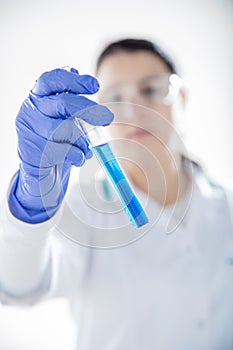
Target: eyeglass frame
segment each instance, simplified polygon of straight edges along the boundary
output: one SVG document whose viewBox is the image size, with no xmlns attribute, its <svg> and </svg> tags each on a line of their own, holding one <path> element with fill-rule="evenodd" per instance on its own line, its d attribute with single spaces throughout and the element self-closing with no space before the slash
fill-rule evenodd
<svg viewBox="0 0 233 350">
<path fill-rule="evenodd" d="M 160 74 L 147 76 L 142 78 L 136 83 L 132 83 L 117 85 L 111 87 L 105 90 L 100 91 L 98 96 L 101 103 L 118 103 L 129 102 L 129 99 L 121 98 L 103 98 L 107 90 L 106 96 L 113 96 L 118 94 L 122 94 L 123 88 L 129 86 L 134 87 L 136 94 L 134 92 L 134 97 L 137 96 L 136 101 L 146 105 L 150 102 L 157 103 L 161 103 L 164 105 L 169 105 L 173 104 L 181 89 L 183 85 L 183 81 L 179 75 L 172 73 L 168 73 L 164 74 Z M 140 89 L 139 84 L 146 86 L 146 82 L 156 78 L 158 80 L 162 78 L 166 80 L 167 84 L 166 88 L 167 92 L 166 95 L 161 98 L 156 100 L 156 98 L 151 96 L 156 91 L 148 91 L 149 97 L 145 97 L 140 96 Z M 136 87 L 137 83 L 139 85 Z M 110 90 L 110 95 L 109 93 Z"/>
</svg>

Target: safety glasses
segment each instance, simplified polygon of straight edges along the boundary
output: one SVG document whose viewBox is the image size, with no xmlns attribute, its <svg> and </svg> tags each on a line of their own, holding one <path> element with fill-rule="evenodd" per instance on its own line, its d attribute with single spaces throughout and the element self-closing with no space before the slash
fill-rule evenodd
<svg viewBox="0 0 233 350">
<path fill-rule="evenodd" d="M 102 103 L 112 103 L 131 102 L 145 106 L 157 105 L 161 104 L 166 105 L 171 105 L 175 100 L 179 93 L 182 86 L 182 80 L 178 75 L 174 74 L 163 74 L 159 75 L 147 76 L 133 83 L 116 85 L 108 89 L 99 92 L 99 101 Z"/>
</svg>

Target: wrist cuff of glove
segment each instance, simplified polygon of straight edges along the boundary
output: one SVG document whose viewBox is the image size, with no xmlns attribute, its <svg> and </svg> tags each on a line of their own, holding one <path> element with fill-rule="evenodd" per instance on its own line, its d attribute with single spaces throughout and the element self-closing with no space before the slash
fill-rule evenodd
<svg viewBox="0 0 233 350">
<path fill-rule="evenodd" d="M 57 198 L 54 206 L 54 201 L 52 199 L 53 205 L 49 205 L 49 201 L 51 204 L 51 194 L 44 197 L 35 197 L 31 196 L 23 191 L 23 187 L 21 183 L 20 176 L 20 171 L 18 171 L 13 178 L 10 187 L 8 194 L 8 201 L 9 209 L 13 216 L 22 221 L 28 223 L 34 224 L 41 223 L 50 219 L 57 211 L 64 197 L 68 184 L 69 176 L 67 176 L 66 180 L 61 192 Z M 24 198 L 23 204 L 21 198 Z"/>
</svg>

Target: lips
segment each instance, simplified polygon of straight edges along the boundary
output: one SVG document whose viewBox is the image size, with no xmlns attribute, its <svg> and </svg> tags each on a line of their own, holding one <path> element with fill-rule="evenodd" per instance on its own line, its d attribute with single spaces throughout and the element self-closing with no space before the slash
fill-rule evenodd
<svg viewBox="0 0 233 350">
<path fill-rule="evenodd" d="M 127 137 L 130 139 L 139 139 L 147 136 L 150 135 L 148 132 L 143 129 L 139 128 L 134 128 L 134 130 L 129 133 L 128 133 Z"/>
</svg>

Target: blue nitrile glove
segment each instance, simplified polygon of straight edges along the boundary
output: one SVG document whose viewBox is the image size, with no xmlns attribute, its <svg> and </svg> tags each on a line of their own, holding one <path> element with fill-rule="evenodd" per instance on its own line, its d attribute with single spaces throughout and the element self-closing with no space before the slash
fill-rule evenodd
<svg viewBox="0 0 233 350">
<path fill-rule="evenodd" d="M 73 69 L 69 71 L 62 69 L 58 69 L 42 74 L 27 98 L 23 103 L 16 119 L 16 126 L 18 138 L 18 153 L 21 160 L 20 167 L 13 181 L 8 199 L 10 210 L 14 216 L 22 221 L 30 223 L 38 223 L 48 220 L 58 209 L 66 192 L 71 168 L 72 165 L 82 166 L 86 158 L 90 158 L 92 154 L 87 140 L 74 121 L 75 116 L 93 125 L 109 125 L 113 119 L 113 114 L 106 108 L 86 98 L 79 94 L 93 94 L 98 91 L 99 85 L 96 79 L 88 75 L 79 75 L 77 70 Z"/>
</svg>

